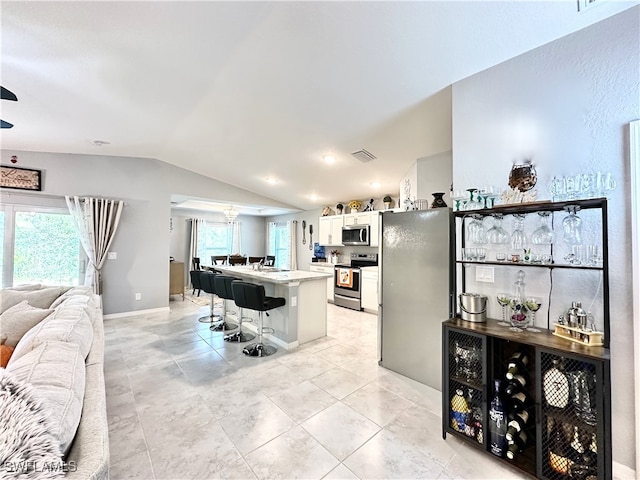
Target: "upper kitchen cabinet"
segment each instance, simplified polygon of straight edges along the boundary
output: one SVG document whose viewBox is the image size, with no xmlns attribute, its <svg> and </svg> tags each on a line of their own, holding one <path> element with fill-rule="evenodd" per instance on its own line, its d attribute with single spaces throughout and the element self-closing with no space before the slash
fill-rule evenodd
<svg viewBox="0 0 640 480">
<path fill-rule="evenodd" d="M 344 215 L 336 215 L 332 216 L 319 217 L 319 224 L 318 241 L 321 246 L 341 246 L 342 230 L 344 223 Z"/>
<path fill-rule="evenodd" d="M 371 225 L 371 212 L 367 211 L 368 212 L 361 212 L 346 214 L 344 216 L 344 226 L 355 225 Z"/>
</svg>

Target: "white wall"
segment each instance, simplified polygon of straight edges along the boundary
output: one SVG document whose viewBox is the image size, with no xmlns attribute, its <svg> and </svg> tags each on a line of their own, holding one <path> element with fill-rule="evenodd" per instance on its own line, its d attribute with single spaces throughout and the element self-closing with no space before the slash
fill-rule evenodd
<svg viewBox="0 0 640 480">
<path fill-rule="evenodd" d="M 170 239 L 170 198 L 172 194 L 189 195 L 200 198 L 212 198 L 227 203 L 251 203 L 292 208 L 290 206 L 168 164 L 154 159 L 115 157 L 92 155 L 76 155 L 2 150 L 2 158 L 8 158 L 12 155 L 18 155 L 18 166 L 43 170 L 43 192 L 34 192 L 30 197 L 35 198 L 41 196 L 43 202 L 51 201 L 50 196 L 59 197 L 70 195 L 107 197 L 126 200 L 118 232 L 110 250 L 118 253 L 118 260 L 107 260 L 103 268 L 103 302 L 105 314 L 111 314 L 164 307 L 168 306 Z M 11 192 L 3 189 L 0 193 L 1 202 L 13 203 Z M 136 301 L 134 295 L 141 292 L 142 300 Z"/>
<path fill-rule="evenodd" d="M 609 239 L 611 321 L 613 456 L 615 462 L 634 468 L 635 441 L 633 428 L 634 398 L 640 387 L 633 384 L 633 357 L 631 303 L 630 192 L 627 151 L 627 123 L 640 117 L 639 55 L 640 7 L 635 7 L 613 17 L 456 83 L 453 88 L 453 177 L 455 190 L 489 184 L 506 186 L 512 161 L 532 157 L 538 172 L 539 198 L 549 198 L 547 186 L 554 175 L 564 175 L 580 171 L 612 171 L 619 186 L 610 196 L 609 211 Z M 593 294 L 597 280 L 569 275 L 553 285 L 554 291 L 565 292 L 572 285 L 578 285 Z M 529 287 L 542 290 L 541 280 L 532 278 Z M 513 278 L 503 284 L 511 285 Z"/>
</svg>

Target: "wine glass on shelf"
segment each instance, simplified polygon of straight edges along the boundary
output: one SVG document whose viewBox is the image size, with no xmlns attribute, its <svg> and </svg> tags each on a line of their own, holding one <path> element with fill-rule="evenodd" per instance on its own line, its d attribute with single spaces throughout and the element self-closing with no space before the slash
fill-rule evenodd
<svg viewBox="0 0 640 480">
<path fill-rule="evenodd" d="M 542 303 L 542 299 L 539 297 L 527 297 L 525 303 L 528 310 L 531 311 L 531 320 L 530 325 L 526 329 L 527 331 L 536 333 L 542 331 L 535 327 L 535 319 L 536 313 L 541 307 Z"/>
<path fill-rule="evenodd" d="M 506 230 L 502 227 L 503 218 L 503 214 L 492 214 L 493 220 L 493 225 L 487 232 L 487 239 L 489 243 L 494 244 L 508 244 L 510 239 L 508 234 Z"/>
<path fill-rule="evenodd" d="M 563 237 L 564 242 L 570 246 L 582 244 L 581 218 L 577 215 L 577 211 L 579 211 L 580 207 L 575 205 L 568 205 L 565 209 L 569 214 L 564 218 L 562 223 L 564 236 Z"/>
<path fill-rule="evenodd" d="M 468 192 L 464 190 L 454 190 L 450 192 L 451 199 L 454 201 L 454 207 L 456 211 L 464 210 L 466 204 L 468 200 L 469 196 Z"/>
<path fill-rule="evenodd" d="M 497 323 L 497 325 L 510 327 L 510 323 L 507 322 L 507 308 L 511 302 L 512 296 L 507 293 L 497 293 L 497 303 L 501 306 L 502 312 L 502 321 Z"/>
<path fill-rule="evenodd" d="M 514 214 L 514 219 L 515 225 L 514 230 L 511 235 L 511 246 L 513 250 L 519 251 L 523 251 L 526 241 L 526 235 L 524 231 L 524 220 L 525 216 L 522 214 Z"/>
<path fill-rule="evenodd" d="M 531 240 L 532 243 L 538 245 L 550 245 L 553 243 L 554 237 L 553 231 L 549 225 L 550 212 L 538 212 L 540 219 L 540 224 L 538 228 L 532 233 Z"/>
<path fill-rule="evenodd" d="M 472 215 L 472 220 L 468 223 L 466 232 L 468 241 L 473 244 L 478 244 L 482 245 L 487 243 L 487 231 L 483 223 L 483 217 L 479 215 Z"/>
</svg>

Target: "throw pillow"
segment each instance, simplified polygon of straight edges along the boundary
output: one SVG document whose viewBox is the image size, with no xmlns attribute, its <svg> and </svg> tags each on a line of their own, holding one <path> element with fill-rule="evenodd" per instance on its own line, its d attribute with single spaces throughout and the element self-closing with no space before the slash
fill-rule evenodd
<svg viewBox="0 0 640 480">
<path fill-rule="evenodd" d="M 12 290 L 4 289 L 0 291 L 0 314 L 2 313 L 11 307 L 25 300 L 33 307 L 48 309 L 57 297 L 66 291 L 69 287 L 49 287 L 31 291 Z"/>
<path fill-rule="evenodd" d="M 93 325 L 86 307 L 82 305 L 69 305 L 65 304 L 56 309 L 46 319 L 29 330 L 22 338 L 16 347 L 12 357 L 11 363 L 37 347 L 46 341 L 51 340 L 74 343 L 78 345 L 84 361 L 92 345 L 93 339 Z"/>
<path fill-rule="evenodd" d="M 50 418 L 50 430 L 57 439 L 62 452 L 66 455 L 76 433 L 80 420 L 84 396 L 86 374 L 84 361 L 79 346 L 73 343 L 54 341 L 47 341 L 22 357 L 11 361 L 6 370 L 12 374 L 14 378 L 31 384 L 35 395 L 43 400 L 43 405 L 48 409 Z"/>
<path fill-rule="evenodd" d="M 26 299 L 7 309 L 4 313 L 0 314 L 0 335 L 7 335 L 7 339 L 5 343 L 10 346 L 15 347 L 25 333 L 38 324 L 48 316 L 53 313 L 53 310 L 45 309 L 34 307 L 28 304 Z"/>
<path fill-rule="evenodd" d="M 0 367 L 5 369 L 7 365 L 12 354 L 14 350 L 14 348 L 4 344 L 0 345 Z"/>
<path fill-rule="evenodd" d="M 0 370 L 0 419 L 2 419 L 2 428 L 0 428 L 0 478 L 16 478 L 34 480 L 43 480 L 63 477 L 62 454 L 58 440 L 52 433 L 51 418 L 50 413 L 36 395 L 31 385 L 18 379 L 7 370 Z"/>
</svg>

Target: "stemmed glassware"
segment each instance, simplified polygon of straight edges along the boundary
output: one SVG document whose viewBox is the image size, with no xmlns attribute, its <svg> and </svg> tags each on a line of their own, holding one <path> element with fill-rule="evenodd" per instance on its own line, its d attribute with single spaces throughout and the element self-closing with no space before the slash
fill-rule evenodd
<svg viewBox="0 0 640 480">
<path fill-rule="evenodd" d="M 467 202 L 469 198 L 469 193 L 465 190 L 455 190 L 450 192 L 450 196 L 454 203 L 454 207 L 455 211 L 464 210 Z"/>
<path fill-rule="evenodd" d="M 531 240 L 532 243 L 538 245 L 550 245 L 553 243 L 554 237 L 553 231 L 549 225 L 550 212 L 538 212 L 540 219 L 540 224 L 538 228 L 532 233 Z"/>
<path fill-rule="evenodd" d="M 502 310 L 502 321 L 497 323 L 498 325 L 503 326 L 510 326 L 510 323 L 507 322 L 507 315 L 506 317 L 507 306 L 510 304 L 512 297 L 510 294 L 504 293 L 497 293 L 497 303 L 501 306 Z"/>
<path fill-rule="evenodd" d="M 524 231 L 524 220 L 525 216 L 521 214 L 514 214 L 515 226 L 514 230 L 511 235 L 511 246 L 513 250 L 516 250 L 521 252 L 524 248 L 526 241 L 526 235 Z"/>
<path fill-rule="evenodd" d="M 482 209 L 484 206 L 484 202 L 480 202 L 479 191 L 473 188 L 471 189 L 466 189 L 469 194 L 469 200 L 465 206 L 465 210 L 473 210 Z"/>
<path fill-rule="evenodd" d="M 469 241 L 474 244 L 478 244 L 482 245 L 487 243 L 487 231 L 483 223 L 483 217 L 479 215 L 473 215 L 471 220 L 467 226 L 466 234 Z"/>
<path fill-rule="evenodd" d="M 510 239 L 508 233 L 502 228 L 503 216 L 502 214 L 493 214 L 493 220 L 494 224 L 487 232 L 487 239 L 489 243 L 494 244 L 508 244 Z"/>
<path fill-rule="evenodd" d="M 562 223 L 564 236 L 563 237 L 565 243 L 571 246 L 576 245 L 582 245 L 581 218 L 577 215 L 577 211 L 579 211 L 580 207 L 575 205 L 570 205 L 565 208 L 569 214 L 564 218 Z"/>
<path fill-rule="evenodd" d="M 541 307 L 542 303 L 542 299 L 539 297 L 527 297 L 525 303 L 528 310 L 531 311 L 531 320 L 530 324 L 533 325 L 535 324 L 535 319 L 536 313 Z M 541 330 L 532 326 L 528 326 L 525 330 L 532 332 L 540 332 Z"/>
</svg>

